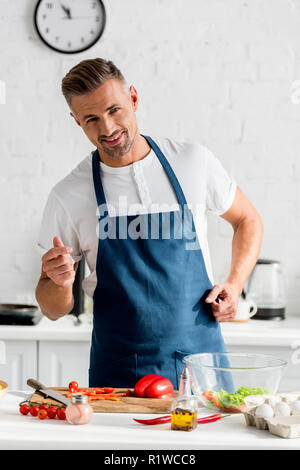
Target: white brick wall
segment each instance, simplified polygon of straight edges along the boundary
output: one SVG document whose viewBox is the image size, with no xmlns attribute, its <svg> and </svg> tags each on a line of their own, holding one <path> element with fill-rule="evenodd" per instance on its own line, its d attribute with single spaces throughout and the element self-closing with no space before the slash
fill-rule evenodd
<svg viewBox="0 0 300 470">
<path fill-rule="evenodd" d="M 0 80 L 6 83 L 6 104 L 0 104 L 0 168 L 1 228 L 0 301 L 34 301 L 34 288 L 40 272 L 40 259 L 35 247 L 44 204 L 52 186 L 92 150 L 89 141 L 71 119 L 60 91 L 61 78 L 75 64 L 85 58 L 100 57 L 111 58 L 122 70 L 130 83 L 134 84 L 140 95 L 139 123 L 141 132 L 154 133 L 180 139 L 197 139 L 213 150 L 264 217 L 265 233 L 261 256 L 278 259 L 283 262 L 287 278 L 288 314 L 300 314 L 300 220 L 299 216 L 300 202 L 300 104 L 291 103 L 292 82 L 300 79 L 300 1 L 295 0 L 114 0 L 109 2 L 108 26 L 103 39 L 89 51 L 69 57 L 49 50 L 39 40 L 34 30 L 32 19 L 35 2 L 31 0 L 0 0 Z M 219 218 L 209 218 L 209 234 L 216 281 L 222 281 L 228 272 L 230 261 L 232 228 Z"/>
</svg>

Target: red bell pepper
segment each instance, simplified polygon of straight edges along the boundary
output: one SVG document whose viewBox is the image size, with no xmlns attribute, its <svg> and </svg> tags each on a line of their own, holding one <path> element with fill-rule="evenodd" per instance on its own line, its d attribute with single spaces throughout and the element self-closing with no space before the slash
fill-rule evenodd
<svg viewBox="0 0 300 470">
<path fill-rule="evenodd" d="M 144 393 L 145 389 L 155 380 L 158 378 L 161 378 L 161 376 L 157 374 L 148 374 L 140 379 L 136 384 L 134 390 L 134 394 L 139 397 L 143 397 L 145 396 Z"/>
<path fill-rule="evenodd" d="M 165 378 L 158 378 L 149 384 L 149 385 L 144 391 L 144 395 L 145 397 L 156 398 L 164 398 L 171 397 L 173 393 L 174 388 L 172 383 L 169 379 Z"/>
</svg>

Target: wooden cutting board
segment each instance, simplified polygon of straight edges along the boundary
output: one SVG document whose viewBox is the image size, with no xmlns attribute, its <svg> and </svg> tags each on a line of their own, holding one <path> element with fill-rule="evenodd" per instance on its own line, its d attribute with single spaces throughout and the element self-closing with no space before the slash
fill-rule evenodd
<svg viewBox="0 0 300 470">
<path fill-rule="evenodd" d="M 131 413 L 170 414 L 171 408 L 172 398 L 158 399 L 133 397 L 130 396 L 126 397 L 120 397 L 120 401 L 101 400 L 97 401 L 91 401 L 90 404 L 92 407 L 94 412 L 99 413 Z M 45 398 L 40 392 L 36 392 L 31 396 L 31 401 L 39 403 L 39 404 L 46 403 L 58 404 L 58 402 L 51 398 Z M 67 388 L 55 387 L 48 387 L 64 395 L 69 391 Z M 129 389 L 119 388 L 114 388 L 115 393 L 121 392 L 125 392 Z M 174 391 L 174 396 L 178 395 L 178 391 Z"/>
</svg>

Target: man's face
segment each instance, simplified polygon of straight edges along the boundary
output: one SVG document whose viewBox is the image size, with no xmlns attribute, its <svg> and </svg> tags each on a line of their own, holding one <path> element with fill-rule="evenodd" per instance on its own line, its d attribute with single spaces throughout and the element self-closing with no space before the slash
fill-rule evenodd
<svg viewBox="0 0 300 470">
<path fill-rule="evenodd" d="M 137 125 L 135 113 L 138 101 L 137 96 L 137 92 L 132 85 L 128 92 L 119 80 L 113 79 L 109 79 L 101 86 L 96 90 L 88 94 L 80 96 L 73 96 L 71 104 L 72 110 L 71 114 L 83 130 L 89 139 L 99 150 L 104 152 L 109 156 L 113 158 L 119 158 L 128 154 L 133 144 L 137 131 Z"/>
</svg>

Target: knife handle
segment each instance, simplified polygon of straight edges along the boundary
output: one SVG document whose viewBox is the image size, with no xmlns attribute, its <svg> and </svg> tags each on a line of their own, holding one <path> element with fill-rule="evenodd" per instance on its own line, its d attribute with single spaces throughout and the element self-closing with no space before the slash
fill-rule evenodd
<svg viewBox="0 0 300 470">
<path fill-rule="evenodd" d="M 38 391 L 39 390 L 46 389 L 47 387 L 42 384 L 38 381 L 34 379 L 31 378 L 27 380 L 27 385 L 28 385 L 34 389 Z"/>
</svg>

